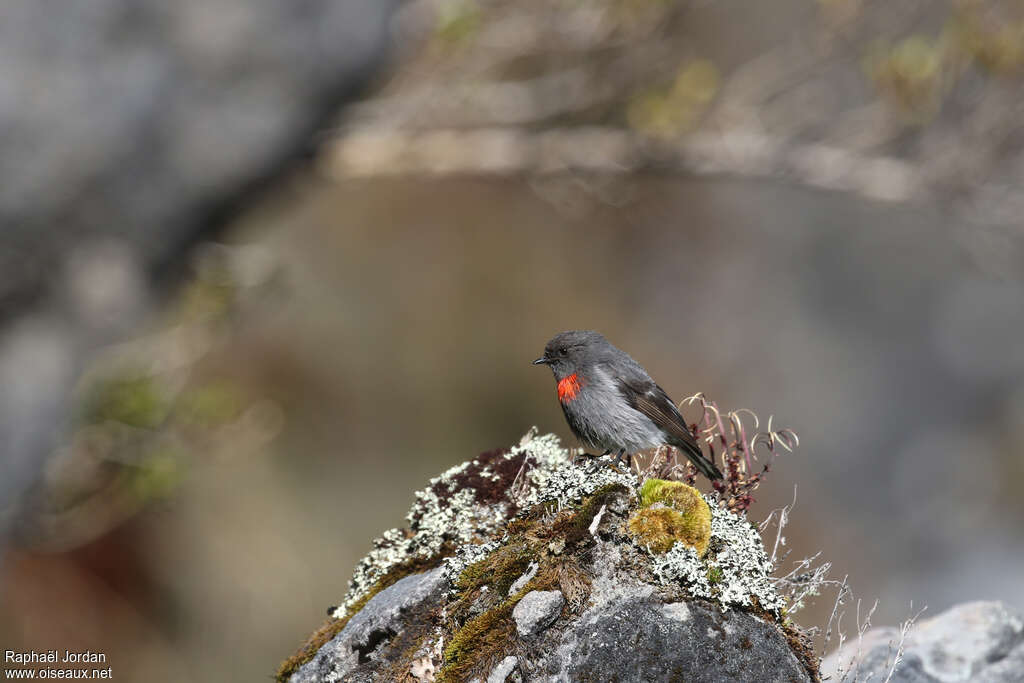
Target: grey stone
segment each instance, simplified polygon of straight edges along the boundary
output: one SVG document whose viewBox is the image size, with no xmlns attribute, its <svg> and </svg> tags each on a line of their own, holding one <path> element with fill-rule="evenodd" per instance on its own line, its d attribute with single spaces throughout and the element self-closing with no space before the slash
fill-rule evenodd
<svg viewBox="0 0 1024 683">
<path fill-rule="evenodd" d="M 526 572 L 521 576 L 515 580 L 509 588 L 508 595 L 514 595 L 523 589 L 526 585 L 536 574 L 539 567 L 536 562 L 531 562 Z"/>
<path fill-rule="evenodd" d="M 560 666 L 555 678 L 560 681 L 594 680 L 649 681 L 685 680 L 689 683 L 719 683 L 727 681 L 789 682 L 810 680 L 803 667 L 790 650 L 786 641 L 777 628 L 750 614 L 733 610 L 726 612 L 708 603 L 663 603 L 653 594 L 637 596 L 615 601 L 588 612 L 566 633 L 559 652 Z"/>
<path fill-rule="evenodd" d="M 583 612 L 571 610 L 567 619 L 558 619 L 565 601 L 561 591 L 533 591 L 525 595 L 511 612 L 519 632 L 508 639 L 500 660 L 487 672 L 475 670 L 465 680 L 492 683 L 606 681 L 648 683 L 652 681 L 686 680 L 690 683 L 720 683 L 739 681 L 801 683 L 812 680 L 778 626 L 746 612 L 729 610 L 705 601 L 685 600 L 648 581 L 642 569 L 649 557 L 631 545 L 598 539 L 577 557 L 589 579 L 591 589 Z M 374 613 L 368 620 L 361 614 L 292 679 L 294 683 L 333 680 L 350 682 L 388 680 L 388 672 L 403 669 L 402 650 L 431 648 L 435 633 L 418 626 L 452 594 L 424 589 L 431 599 L 392 601 L 386 591 L 364 607 Z M 363 663 L 354 666 L 353 639 L 359 635 L 361 652 L 367 652 L 368 632 L 396 632 L 388 643 L 363 656 Z M 445 663 L 438 658 L 433 664 L 440 669 Z M 383 605 L 396 605 L 395 609 L 382 610 Z M 611 537 L 619 534 L 609 526 Z"/>
<path fill-rule="evenodd" d="M 892 683 L 952 683 L 982 681 L 990 683 L 1019 683 L 1024 680 L 1024 617 L 1000 602 L 972 602 L 957 606 L 930 619 L 920 621 L 912 627 L 904 640 L 904 654 L 891 679 Z M 841 670 L 856 669 L 861 677 L 874 676 L 885 678 L 891 669 L 899 638 L 898 630 L 891 628 L 869 630 L 861 644 L 853 640 L 824 660 L 822 667 L 823 675 L 839 676 Z"/>
<path fill-rule="evenodd" d="M 544 671 L 550 681 L 615 680 L 621 683 L 676 680 L 685 680 L 689 683 L 722 683 L 729 681 L 787 682 L 811 680 L 808 674 L 789 647 L 785 637 L 776 626 L 747 613 L 735 610 L 725 611 L 720 607 L 704 601 L 666 600 L 657 587 L 642 581 L 635 568 L 642 559 L 625 546 L 602 542 L 592 551 L 594 573 L 589 608 L 556 635 L 534 648 L 537 658 L 530 661 L 530 673 Z"/>
<path fill-rule="evenodd" d="M 487 683 L 505 683 L 514 671 L 518 661 L 518 658 L 514 656 L 507 656 L 493 669 L 487 679 Z"/>
<path fill-rule="evenodd" d="M 390 655 L 403 650 L 398 644 L 406 641 L 400 637 L 412 627 L 423 627 L 423 612 L 437 604 L 441 598 L 445 583 L 442 569 L 438 568 L 425 573 L 405 577 L 372 598 L 333 639 L 323 646 L 313 658 L 291 676 L 291 683 L 313 683 L 326 680 L 374 680 L 374 673 L 381 662 L 389 661 Z"/>
<path fill-rule="evenodd" d="M 1004 683 L 1024 681 L 1024 642 L 1017 646 L 1005 657 L 983 668 L 973 679 L 973 683 Z"/>
<path fill-rule="evenodd" d="M 559 590 L 554 591 L 532 591 L 524 596 L 513 609 L 513 618 L 516 623 L 519 634 L 524 637 L 534 635 L 552 624 L 558 616 L 564 604 L 564 597 Z"/>
</svg>

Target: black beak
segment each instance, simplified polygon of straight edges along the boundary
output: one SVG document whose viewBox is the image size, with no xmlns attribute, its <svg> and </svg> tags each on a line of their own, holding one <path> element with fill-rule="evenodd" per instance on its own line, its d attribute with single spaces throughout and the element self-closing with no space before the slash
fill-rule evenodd
<svg viewBox="0 0 1024 683">
<path fill-rule="evenodd" d="M 532 362 L 533 365 L 537 365 L 548 364 L 549 360 L 545 357 L 541 357 L 533 361 Z"/>
</svg>

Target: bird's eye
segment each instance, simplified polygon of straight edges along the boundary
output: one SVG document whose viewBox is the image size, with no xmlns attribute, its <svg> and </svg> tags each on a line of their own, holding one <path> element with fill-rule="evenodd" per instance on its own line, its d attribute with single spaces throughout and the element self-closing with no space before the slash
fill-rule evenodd
<svg viewBox="0 0 1024 683">
<path fill-rule="evenodd" d="M 558 350 L 559 355 L 563 357 L 567 355 L 567 350 L 564 346 Z"/>
</svg>

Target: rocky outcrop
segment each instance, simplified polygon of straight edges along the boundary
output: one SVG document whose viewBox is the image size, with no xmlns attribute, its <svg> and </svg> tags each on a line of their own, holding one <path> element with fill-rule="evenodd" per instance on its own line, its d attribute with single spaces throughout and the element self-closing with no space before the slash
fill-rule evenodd
<svg viewBox="0 0 1024 683">
<path fill-rule="evenodd" d="M 340 633 L 320 649 L 316 655 L 290 679 L 296 683 L 311 683 L 328 680 L 331 675 L 343 675 L 347 681 L 385 680 L 384 675 L 405 653 L 403 645 L 407 646 L 411 635 L 428 623 L 431 613 L 440 603 L 445 583 L 441 568 L 405 577 L 372 598 L 365 607 L 352 617 Z M 397 662 L 411 669 L 416 658 L 409 662 Z"/>
<path fill-rule="evenodd" d="M 1024 679 L 1024 616 L 1000 602 L 973 602 L 960 605 L 929 619 L 920 621 L 913 625 L 902 640 L 902 655 L 897 663 L 896 657 L 901 641 L 900 629 L 889 627 L 871 629 L 859 640 L 854 638 L 822 663 L 822 672 L 838 681 L 887 680 L 894 683 L 1021 683 Z"/>
<path fill-rule="evenodd" d="M 742 515 L 728 511 L 684 484 L 649 480 L 645 487 L 635 475 L 606 466 L 593 470 L 572 464 L 554 437 L 530 434 L 512 450 L 491 452 L 447 472 L 417 494 L 408 530 L 387 532 L 359 566 L 342 607 L 331 609 L 332 621 L 279 671 L 279 680 L 306 683 L 317 681 L 663 681 L 684 680 L 692 682 L 817 680 L 816 660 L 798 630 L 781 615 L 786 600 L 775 592 L 769 563 L 756 530 Z M 672 528 L 686 528 L 694 540 L 675 540 L 666 551 L 644 543 L 629 523 L 638 511 L 654 507 L 680 516 Z M 408 576 L 409 563 L 435 564 L 438 568 Z"/>
</svg>

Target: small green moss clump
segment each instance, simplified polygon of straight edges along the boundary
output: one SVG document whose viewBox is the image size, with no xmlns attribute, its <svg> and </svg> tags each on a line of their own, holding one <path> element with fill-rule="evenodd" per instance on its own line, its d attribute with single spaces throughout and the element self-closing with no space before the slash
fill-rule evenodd
<svg viewBox="0 0 1024 683">
<path fill-rule="evenodd" d="M 558 573 L 550 568 L 537 549 L 519 539 L 496 551 L 486 558 L 467 567 L 456 581 L 459 597 L 449 610 L 454 628 L 444 651 L 444 664 L 437 676 L 438 683 L 447 683 L 466 680 L 469 673 L 483 661 L 487 661 L 506 648 L 515 636 L 515 625 L 511 615 L 514 608 L 524 595 L 533 590 L 545 590 L 557 587 Z M 512 584 L 528 570 L 532 557 L 536 557 L 543 566 L 529 582 L 513 595 L 507 596 Z M 481 613 L 470 617 L 474 604 L 482 599 L 492 604 Z M 480 591 L 485 586 L 489 589 L 486 596 Z"/>
<path fill-rule="evenodd" d="M 512 611 L 525 594 L 534 588 L 530 586 L 521 590 L 513 596 L 501 602 L 495 607 L 472 618 L 453 634 L 444 651 L 444 665 L 438 673 L 436 680 L 440 683 L 452 683 L 466 679 L 466 675 L 478 661 L 498 651 L 509 643 L 515 635 L 515 623 L 512 618 Z"/>
<path fill-rule="evenodd" d="M 460 591 L 474 590 L 484 585 L 488 585 L 500 594 L 505 594 L 516 580 L 526 572 L 531 561 L 531 551 L 525 544 L 514 543 L 500 549 L 488 557 L 468 566 L 459 577 L 455 585 Z"/>
<path fill-rule="evenodd" d="M 647 479 L 642 486 L 640 493 L 640 507 L 648 507 L 660 502 L 681 512 L 687 514 L 696 508 L 701 508 L 706 511 L 708 520 L 710 520 L 710 510 L 698 490 L 681 482 L 656 479 Z"/>
<path fill-rule="evenodd" d="M 711 534 L 711 512 L 709 507 L 696 489 L 680 482 L 650 479 L 644 483 L 640 493 L 641 506 L 628 520 L 629 531 L 639 543 L 658 553 L 666 553 L 678 541 L 692 547 L 701 555 L 706 552 Z"/>
</svg>

